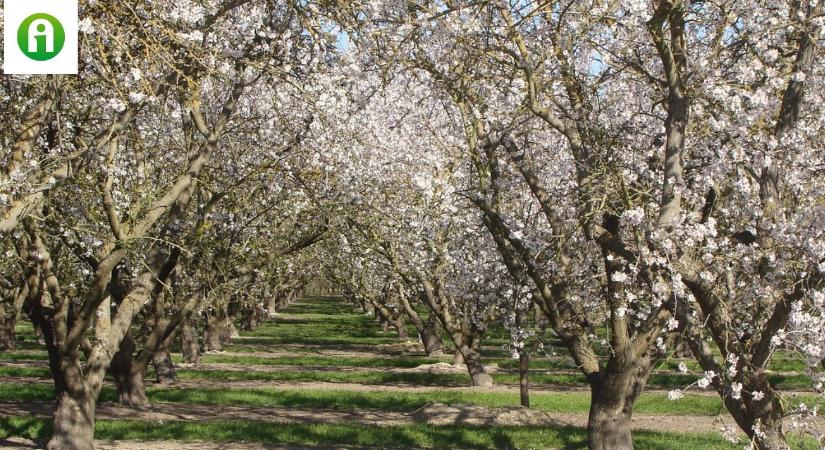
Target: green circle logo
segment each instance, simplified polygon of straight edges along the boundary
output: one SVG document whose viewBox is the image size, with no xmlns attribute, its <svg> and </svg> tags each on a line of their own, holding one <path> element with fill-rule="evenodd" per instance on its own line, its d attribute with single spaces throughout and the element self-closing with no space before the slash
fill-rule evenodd
<svg viewBox="0 0 825 450">
<path fill-rule="evenodd" d="M 46 61 L 52 59 L 62 50 L 65 43 L 65 31 L 61 23 L 54 17 L 48 14 L 42 13 L 37 13 L 28 17 L 23 21 L 18 30 L 17 37 L 19 47 L 23 53 L 27 57 L 36 61 Z"/>
</svg>

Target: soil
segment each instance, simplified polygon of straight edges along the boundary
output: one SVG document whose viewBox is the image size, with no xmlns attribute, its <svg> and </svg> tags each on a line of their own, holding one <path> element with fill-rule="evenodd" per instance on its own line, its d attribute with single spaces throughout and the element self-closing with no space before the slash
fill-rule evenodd
<svg viewBox="0 0 825 450">
<path fill-rule="evenodd" d="M 293 446 L 271 445 L 259 443 L 218 443 L 196 442 L 166 441 L 153 441 L 149 442 L 135 441 L 98 441 L 94 442 L 97 450 L 144 450 L 148 449 L 157 450 L 329 450 L 376 450 L 372 448 L 340 446 L 331 447 L 326 445 L 322 447 L 308 446 Z M 45 442 L 38 442 L 22 438 L 13 437 L 6 439 L 0 439 L 0 449 L 18 449 L 23 450 L 46 449 Z"/>
</svg>

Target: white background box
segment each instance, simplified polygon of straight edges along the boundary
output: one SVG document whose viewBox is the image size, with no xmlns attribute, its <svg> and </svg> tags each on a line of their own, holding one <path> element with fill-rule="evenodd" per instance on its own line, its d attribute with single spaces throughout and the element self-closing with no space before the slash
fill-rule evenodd
<svg viewBox="0 0 825 450">
<path fill-rule="evenodd" d="M 4 0 L 4 16 L 3 21 L 4 49 L 3 73 L 8 74 L 78 74 L 78 5 L 77 0 Z M 60 21 L 65 31 L 65 43 L 61 52 L 52 59 L 45 61 L 36 61 L 26 56 L 18 46 L 17 34 L 20 24 L 29 16 L 38 13 L 45 13 L 53 16 Z"/>
</svg>

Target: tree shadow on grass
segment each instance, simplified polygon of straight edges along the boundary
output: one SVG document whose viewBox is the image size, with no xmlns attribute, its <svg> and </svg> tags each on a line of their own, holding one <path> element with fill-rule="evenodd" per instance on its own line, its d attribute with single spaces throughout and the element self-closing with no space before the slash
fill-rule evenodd
<svg viewBox="0 0 825 450">
<path fill-rule="evenodd" d="M 45 448 L 48 438 L 52 432 L 52 421 L 31 417 L 0 417 L 0 448 Z M 34 445 L 23 444 L 19 442 L 9 442 L 8 437 L 20 437 L 34 441 Z"/>
</svg>

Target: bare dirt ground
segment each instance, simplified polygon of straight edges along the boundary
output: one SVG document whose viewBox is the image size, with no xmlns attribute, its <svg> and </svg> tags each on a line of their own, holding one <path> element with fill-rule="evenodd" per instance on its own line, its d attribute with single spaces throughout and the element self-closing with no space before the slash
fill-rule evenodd
<svg viewBox="0 0 825 450">
<path fill-rule="evenodd" d="M 350 411 L 319 409 L 292 409 L 273 407 L 222 406 L 156 402 L 143 409 L 130 408 L 102 401 L 96 408 L 96 419 L 107 419 L 134 420 L 154 422 L 226 420 L 225 421 L 244 420 L 273 423 L 352 423 L 366 425 L 400 425 L 413 422 L 407 413 L 372 411 Z M 0 415 L 21 416 L 44 418 L 50 418 L 54 407 L 51 402 L 17 402 L 1 401 L 0 406 Z"/>
<path fill-rule="evenodd" d="M 137 441 L 98 441 L 94 442 L 96 450 L 227 450 L 376 450 L 364 447 L 332 446 L 317 447 L 313 446 L 290 446 L 270 445 L 258 443 L 218 443 L 196 442 L 166 441 L 153 441 L 149 442 Z M 37 449 L 45 449 L 45 442 L 37 442 L 22 438 L 0 439 L 0 449 L 32 450 Z"/>
</svg>

